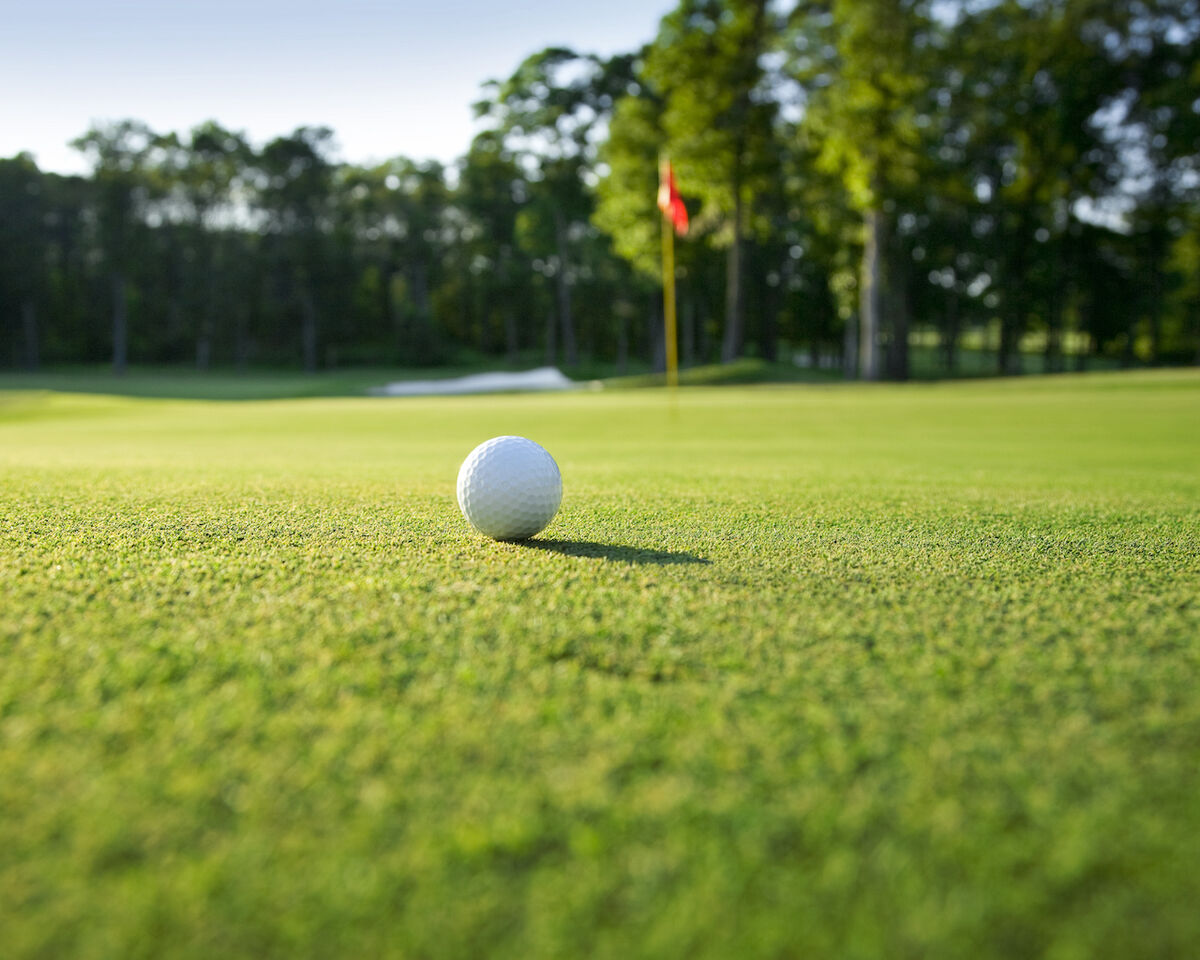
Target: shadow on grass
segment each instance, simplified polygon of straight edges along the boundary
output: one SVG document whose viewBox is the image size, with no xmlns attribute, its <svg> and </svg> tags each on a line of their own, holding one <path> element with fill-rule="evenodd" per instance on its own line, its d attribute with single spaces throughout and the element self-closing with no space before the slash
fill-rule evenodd
<svg viewBox="0 0 1200 960">
<path fill-rule="evenodd" d="M 649 549 L 588 541 L 534 539 L 518 542 L 519 546 L 529 549 L 539 550 L 577 557 L 597 558 L 636 564 L 672 565 L 677 564 L 710 564 L 709 560 L 687 552 Z"/>
</svg>

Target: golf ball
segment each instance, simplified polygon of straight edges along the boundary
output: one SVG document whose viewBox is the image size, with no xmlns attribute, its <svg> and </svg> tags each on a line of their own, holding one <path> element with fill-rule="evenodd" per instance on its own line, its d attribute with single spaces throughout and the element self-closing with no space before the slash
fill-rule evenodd
<svg viewBox="0 0 1200 960">
<path fill-rule="evenodd" d="M 520 436 L 500 436 L 486 441 L 475 448 L 462 464 L 457 477 L 457 500 L 464 517 L 480 533 L 497 540 L 519 540 L 531 537 L 545 528 L 555 516 L 562 498 L 562 479 L 557 465 L 549 453 L 537 443 Z"/>
</svg>

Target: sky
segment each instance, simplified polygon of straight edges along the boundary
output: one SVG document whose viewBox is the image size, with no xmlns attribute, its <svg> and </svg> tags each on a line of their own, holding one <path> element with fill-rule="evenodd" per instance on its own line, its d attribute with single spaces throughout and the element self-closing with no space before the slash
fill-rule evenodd
<svg viewBox="0 0 1200 960">
<path fill-rule="evenodd" d="M 465 152 L 477 127 L 470 111 L 484 81 L 508 76 L 527 54 L 554 44 L 601 54 L 633 50 L 654 37 L 659 20 L 674 4 L 668 0 L 540 0 L 411 2 L 407 0 L 293 0 L 205 0 L 0 0 L 0 157 L 28 150 L 43 169 L 66 173 L 85 172 L 84 159 L 67 145 L 94 122 L 134 117 L 160 132 L 183 132 L 210 118 L 249 135 L 257 144 L 306 124 L 333 128 L 341 159 L 361 164 L 398 155 L 449 162 Z"/>
</svg>

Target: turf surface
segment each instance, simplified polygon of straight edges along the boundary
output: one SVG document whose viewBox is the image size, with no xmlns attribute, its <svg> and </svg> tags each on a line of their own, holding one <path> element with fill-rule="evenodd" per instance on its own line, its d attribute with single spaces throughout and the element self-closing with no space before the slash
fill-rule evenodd
<svg viewBox="0 0 1200 960">
<path fill-rule="evenodd" d="M 1118 957 L 1190 955 L 1200 940 L 1200 380 L 1190 372 L 922 386 L 729 388 L 559 396 L 409 400 L 314 399 L 231 403 L 0 392 L 0 951 L 5 957 L 444 958 Z M 477 441 L 499 433 L 529 434 L 554 452 L 566 476 L 563 511 L 542 539 L 526 546 L 486 543 L 468 532 L 452 499 L 456 466 Z"/>
</svg>

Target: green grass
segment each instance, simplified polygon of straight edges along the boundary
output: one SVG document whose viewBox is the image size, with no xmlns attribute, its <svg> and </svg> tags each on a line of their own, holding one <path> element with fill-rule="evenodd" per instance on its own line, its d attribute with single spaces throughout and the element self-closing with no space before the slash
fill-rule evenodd
<svg viewBox="0 0 1200 960">
<path fill-rule="evenodd" d="M 727 364 L 709 364 L 683 368 L 679 372 L 679 383 L 684 386 L 717 386 L 771 383 L 830 383 L 844 380 L 841 370 L 804 369 L 788 362 L 771 362 L 753 358 L 743 358 Z M 631 375 L 611 377 L 604 381 L 605 387 L 617 389 L 656 387 L 665 385 L 665 373 L 642 373 Z"/>
<path fill-rule="evenodd" d="M 424 400 L 313 399 L 228 403 L 10 392 L 0 396 L 0 950 L 5 958 L 396 958 L 1185 957 L 1200 940 L 1200 378 L 1193 371 L 896 387 L 786 386 L 597 393 Z M 539 544 L 487 543 L 468 532 L 452 498 L 457 464 L 479 440 L 505 431 L 533 436 L 556 454 L 565 476 L 564 508 Z"/>
<path fill-rule="evenodd" d="M 118 377 L 107 364 L 80 364 L 45 367 L 34 371 L 0 369 L 0 392 L 50 391 L 167 399 L 248 400 L 366 396 L 370 389 L 400 380 L 437 380 L 500 370 L 522 371 L 546 365 L 542 354 L 526 350 L 512 362 L 496 357 L 466 354 L 450 363 L 434 367 L 348 366 L 308 373 L 295 368 L 255 368 L 244 372 L 225 366 L 203 371 L 184 365 L 134 365 Z M 707 382 L 757 382 L 800 379 L 785 369 L 767 373 L 757 361 L 743 361 L 739 364 L 708 366 Z M 570 378 L 583 384 L 617 375 L 617 364 L 587 359 L 576 367 L 566 368 Z M 635 362 L 632 366 L 639 375 L 646 365 Z M 748 368 L 756 372 L 747 377 Z"/>
<path fill-rule="evenodd" d="M 497 370 L 506 366 L 496 361 L 429 369 L 370 367 L 323 371 L 311 375 L 293 370 L 260 371 L 242 374 L 232 370 L 200 371 L 183 367 L 135 367 L 122 376 L 114 376 L 108 367 L 89 366 L 30 372 L 0 371 L 0 396 L 4 392 L 50 391 L 168 399 L 225 400 L 252 400 L 365 396 L 371 388 L 399 380 L 441 379 Z M 790 363 L 744 358 L 733 363 L 695 366 L 681 370 L 681 383 L 687 386 L 713 386 L 789 382 L 830 382 L 842 380 L 841 371 L 804 370 Z M 613 365 L 592 365 L 569 370 L 571 378 L 586 386 L 599 379 L 610 389 L 657 387 L 664 383 L 664 374 L 647 372 L 616 376 Z M 542 364 L 532 357 L 529 362 L 516 365 L 516 369 L 529 369 Z"/>
<path fill-rule="evenodd" d="M 948 369 L 945 363 L 945 354 L 941 346 L 910 345 L 910 377 L 919 380 L 931 380 L 948 378 L 996 377 L 997 355 L 995 350 L 981 347 L 963 347 L 956 352 L 955 370 Z M 1026 350 L 1016 354 L 1013 359 L 1022 375 L 1042 375 L 1055 372 L 1047 370 L 1044 352 Z M 1086 370 L 1092 372 L 1113 372 L 1120 368 L 1120 359 L 1103 356 L 1089 356 L 1083 360 Z M 1067 355 L 1062 360 L 1063 369 L 1078 373 L 1080 357 Z"/>
<path fill-rule="evenodd" d="M 33 371 L 0 370 L 0 392 L 50 391 L 166 399 L 251 400 L 365 396 L 373 388 L 398 380 L 442 379 L 504 369 L 525 370 L 544 365 L 542 357 L 527 352 L 513 365 L 493 357 L 468 357 L 457 363 L 433 368 L 373 367 L 346 367 L 309 374 L 293 369 L 256 369 L 247 373 L 228 368 L 201 371 L 184 366 L 139 365 L 116 377 L 108 365 L 73 365 Z M 772 362 L 751 356 L 727 364 L 715 363 L 684 367 L 680 372 L 680 384 L 699 387 L 779 383 L 836 383 L 844 380 L 842 369 L 801 368 L 786 358 Z M 965 347 L 959 351 L 956 370 L 946 370 L 942 349 L 917 343 L 909 349 L 912 380 L 994 377 L 996 364 L 994 351 Z M 583 387 L 600 380 L 607 389 L 637 389 L 663 386 L 666 377 L 637 363 L 633 373 L 618 374 L 616 364 L 588 361 L 565 372 Z M 1024 352 L 1017 357 L 1022 374 L 1044 374 L 1044 355 Z M 1089 358 L 1088 370 L 1113 372 L 1119 365 L 1111 358 Z M 793 352 L 789 347 L 782 352 L 789 357 Z"/>
<path fill-rule="evenodd" d="M 219 400 L 252 400 L 365 395 L 369 389 L 399 379 L 434 379 L 459 376 L 496 366 L 470 365 L 427 368 L 364 367 L 327 371 L 310 374 L 295 370 L 256 370 L 250 374 L 227 369 L 200 371 L 186 367 L 135 366 L 122 376 L 115 376 L 108 366 L 79 366 L 30 372 L 0 371 L 0 391 L 50 390 L 62 392 L 157 398 Z"/>
</svg>

